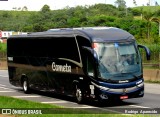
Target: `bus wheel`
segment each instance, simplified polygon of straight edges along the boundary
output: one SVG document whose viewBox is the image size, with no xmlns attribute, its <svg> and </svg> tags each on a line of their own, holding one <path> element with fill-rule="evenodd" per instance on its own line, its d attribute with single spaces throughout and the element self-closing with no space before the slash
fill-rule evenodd
<svg viewBox="0 0 160 117">
<path fill-rule="evenodd" d="M 82 90 L 78 87 L 76 87 L 76 95 L 75 93 L 77 103 L 80 104 L 83 102 L 83 95 Z"/>
<path fill-rule="evenodd" d="M 26 94 L 30 92 L 29 84 L 27 78 L 24 78 L 23 81 L 23 90 L 25 94 L 26 92 Z"/>
</svg>

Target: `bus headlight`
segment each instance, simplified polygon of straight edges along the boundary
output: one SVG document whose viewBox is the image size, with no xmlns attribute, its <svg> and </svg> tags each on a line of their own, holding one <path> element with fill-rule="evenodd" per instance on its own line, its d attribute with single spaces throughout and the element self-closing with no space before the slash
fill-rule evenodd
<svg viewBox="0 0 160 117">
<path fill-rule="evenodd" d="M 137 87 L 143 87 L 144 86 L 144 82 L 141 80 L 137 82 L 136 83 Z"/>
<path fill-rule="evenodd" d="M 100 89 L 105 90 L 109 90 L 109 88 L 101 86 L 98 85 L 92 82 L 91 82 L 94 86 Z"/>
</svg>

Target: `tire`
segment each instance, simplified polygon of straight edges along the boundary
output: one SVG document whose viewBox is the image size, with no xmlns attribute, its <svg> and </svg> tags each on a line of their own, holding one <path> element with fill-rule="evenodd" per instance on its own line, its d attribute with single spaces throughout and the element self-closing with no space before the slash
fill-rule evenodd
<svg viewBox="0 0 160 117">
<path fill-rule="evenodd" d="M 82 104 L 84 100 L 83 93 L 81 89 L 81 87 L 80 89 L 77 85 L 76 88 L 75 94 L 76 100 L 78 104 Z"/>
<path fill-rule="evenodd" d="M 24 78 L 22 86 L 23 86 L 23 89 L 24 93 L 28 94 L 29 92 L 30 94 L 30 90 L 28 80 L 27 78 Z"/>
</svg>

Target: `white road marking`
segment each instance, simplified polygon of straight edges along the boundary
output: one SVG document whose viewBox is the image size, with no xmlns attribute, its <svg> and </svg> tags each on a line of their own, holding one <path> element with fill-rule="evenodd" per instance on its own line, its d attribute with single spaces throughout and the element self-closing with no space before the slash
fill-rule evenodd
<svg viewBox="0 0 160 117">
<path fill-rule="evenodd" d="M 80 107 L 66 107 L 69 108 L 85 108 L 89 109 L 90 108 L 96 108 L 98 107 L 90 106 L 82 106 Z"/>
<path fill-rule="evenodd" d="M 68 103 L 68 101 L 51 101 L 49 102 L 40 102 L 43 103 L 49 104 L 56 103 Z"/>
<path fill-rule="evenodd" d="M 0 86 L 5 86 L 7 85 L 0 84 Z"/>
<path fill-rule="evenodd" d="M 49 102 L 42 102 L 40 103 L 50 104 L 54 104 L 67 103 L 71 103 L 67 101 L 51 101 Z M 98 107 L 89 106 L 83 105 L 85 106 L 81 106 L 71 107 L 66 107 L 69 108 L 96 108 Z M 75 104 L 77 104 L 76 102 Z"/>
<path fill-rule="evenodd" d="M 11 97 L 18 98 L 27 98 L 38 97 L 42 97 L 40 96 L 27 95 L 28 96 L 13 96 Z"/>
<path fill-rule="evenodd" d="M 0 75 L 0 77 L 3 77 L 8 78 L 8 76 Z"/>
<path fill-rule="evenodd" d="M 7 89 L 12 90 L 12 89 L 4 87 L 1 87 L 0 85 L 0 88 L 5 89 Z"/>
<path fill-rule="evenodd" d="M 0 91 L 0 93 L 4 93 L 13 92 L 17 92 L 15 91 Z"/>
<path fill-rule="evenodd" d="M 128 105 L 130 106 L 138 108 L 151 108 L 149 107 L 141 106 L 135 105 Z"/>
<path fill-rule="evenodd" d="M 0 71 L 5 72 L 8 70 L 0 70 Z"/>
</svg>

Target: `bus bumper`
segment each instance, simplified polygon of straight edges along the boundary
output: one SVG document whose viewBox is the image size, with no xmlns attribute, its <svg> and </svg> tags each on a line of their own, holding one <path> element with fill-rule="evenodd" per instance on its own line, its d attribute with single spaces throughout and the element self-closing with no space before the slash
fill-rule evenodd
<svg viewBox="0 0 160 117">
<path fill-rule="evenodd" d="M 103 101 L 107 100 L 105 101 L 110 100 L 122 100 L 126 99 L 135 98 L 143 97 L 144 95 L 144 85 L 143 87 L 137 88 L 136 89 L 129 92 L 129 90 L 127 93 L 127 87 L 126 89 L 119 89 L 118 88 L 119 92 L 101 90 L 99 89 L 97 90 L 98 96 L 97 98 L 100 100 L 105 100 Z M 121 92 L 119 91 L 121 90 Z"/>
</svg>

